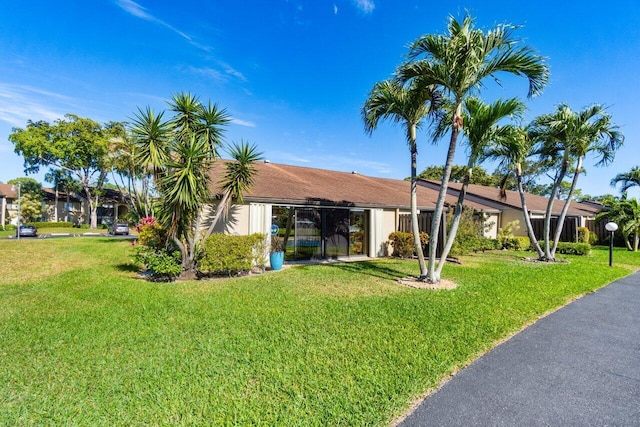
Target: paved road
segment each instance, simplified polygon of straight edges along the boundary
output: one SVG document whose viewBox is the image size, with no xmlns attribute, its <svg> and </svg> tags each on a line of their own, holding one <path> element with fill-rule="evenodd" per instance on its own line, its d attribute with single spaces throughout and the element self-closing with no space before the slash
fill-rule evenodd
<svg viewBox="0 0 640 427">
<path fill-rule="evenodd" d="M 640 426 L 640 272 L 613 283 L 598 291 L 582 298 L 546 317 L 487 354 L 462 371 L 435 393 L 429 397 L 400 426 Z"/>
</svg>

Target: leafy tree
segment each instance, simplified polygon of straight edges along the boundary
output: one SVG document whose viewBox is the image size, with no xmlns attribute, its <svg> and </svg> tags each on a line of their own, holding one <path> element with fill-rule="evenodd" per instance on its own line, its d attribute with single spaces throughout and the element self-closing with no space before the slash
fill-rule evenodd
<svg viewBox="0 0 640 427">
<path fill-rule="evenodd" d="M 24 165 L 26 173 L 37 172 L 42 167 L 61 169 L 68 172 L 71 176 L 82 184 L 83 190 L 82 196 L 88 200 L 91 220 L 91 228 L 97 228 L 97 208 L 100 203 L 100 196 L 108 171 L 107 163 L 108 141 L 110 137 L 115 136 L 120 128 L 115 123 L 110 123 L 103 126 L 90 119 L 71 114 L 67 114 L 64 119 L 56 120 L 53 124 L 43 121 L 32 122 L 28 121 L 26 129 L 14 128 L 8 139 L 14 144 L 16 153 L 24 157 Z"/>
<path fill-rule="evenodd" d="M 33 178 L 25 177 L 19 177 L 7 181 L 7 184 L 16 185 L 20 184 L 21 194 L 23 196 L 28 194 L 32 196 L 37 200 L 42 201 L 43 195 L 42 184 Z"/>
<path fill-rule="evenodd" d="M 466 15 L 461 22 L 450 16 L 446 34 L 439 35 L 426 35 L 421 37 L 410 46 L 409 56 L 410 61 L 399 68 L 397 75 L 402 82 L 418 78 L 427 83 L 434 84 L 449 96 L 452 112 L 449 116 L 451 134 L 440 191 L 436 205 L 430 234 L 428 280 L 436 283 L 441 279 L 436 273 L 435 268 L 438 232 L 457 144 L 458 135 L 462 130 L 463 124 L 462 109 L 464 100 L 471 94 L 479 92 L 486 79 L 498 80 L 497 74 L 503 72 L 526 77 L 529 83 L 529 97 L 539 94 L 547 83 L 549 71 L 542 57 L 536 54 L 527 46 L 518 46 L 519 41 L 512 36 L 517 27 L 506 24 L 497 26 L 486 32 L 476 28 L 472 16 Z"/>
<path fill-rule="evenodd" d="M 42 214 L 43 207 L 41 198 L 36 198 L 32 193 L 28 193 L 21 196 L 20 207 L 20 223 L 31 222 L 36 220 L 40 218 Z"/>
<path fill-rule="evenodd" d="M 510 127 L 499 125 L 500 121 L 510 117 L 520 118 L 525 109 L 524 104 L 517 99 L 498 100 L 491 104 L 487 104 L 474 97 L 468 97 L 464 103 L 464 111 L 467 118 L 464 133 L 469 153 L 468 157 L 467 172 L 463 179 L 463 183 L 454 211 L 446 242 L 435 272 L 436 278 L 440 276 L 450 250 L 454 244 L 459 225 L 462 218 L 464 199 L 473 174 L 478 164 L 487 158 L 487 149 L 491 143 L 504 137 L 509 133 Z"/>
<path fill-rule="evenodd" d="M 473 184 L 493 187 L 497 185 L 499 181 L 494 176 L 490 174 L 481 166 L 474 167 L 468 183 Z M 434 180 L 438 181 L 442 178 L 444 171 L 444 166 L 431 165 L 424 169 L 418 176 L 419 179 Z M 457 182 L 462 182 L 468 174 L 468 170 L 467 166 L 459 165 L 453 165 L 450 176 L 450 181 Z"/>
<path fill-rule="evenodd" d="M 534 136 L 541 143 L 540 152 L 542 157 L 550 159 L 561 159 L 559 169 L 553 184 L 545 214 L 544 233 L 544 258 L 549 261 L 553 261 L 562 230 L 564 220 L 577 185 L 578 177 L 582 173 L 584 157 L 589 153 L 600 157 L 595 166 L 607 165 L 611 163 L 618 148 L 622 145 L 624 138 L 616 125 L 612 123 L 610 115 L 606 112 L 605 108 L 597 104 L 586 108 L 579 112 L 572 111 L 566 104 L 561 104 L 554 113 L 539 116 L 531 123 L 531 131 Z M 562 182 L 570 168 L 573 168 L 571 185 L 559 217 L 553 240 L 553 246 L 550 240 L 550 224 L 552 207 Z"/>
<path fill-rule="evenodd" d="M 618 184 L 622 184 L 620 190 L 623 193 L 634 187 L 640 187 L 640 167 L 638 166 L 632 168 L 629 172 L 620 173 L 615 176 L 611 181 L 611 186 L 615 188 Z"/>
<path fill-rule="evenodd" d="M 394 80 L 385 80 L 375 84 L 362 108 L 362 115 L 365 126 L 365 132 L 371 134 L 377 127 L 380 120 L 390 120 L 395 123 L 399 123 L 403 126 L 411 157 L 411 178 L 410 201 L 412 231 L 415 249 L 420 267 L 420 279 L 425 280 L 427 276 L 427 271 L 420 238 L 420 234 L 417 216 L 417 130 L 425 119 L 432 113 L 439 102 L 440 95 L 433 87 L 422 84 L 420 79 L 414 79 L 410 84 L 404 85 Z"/>
</svg>

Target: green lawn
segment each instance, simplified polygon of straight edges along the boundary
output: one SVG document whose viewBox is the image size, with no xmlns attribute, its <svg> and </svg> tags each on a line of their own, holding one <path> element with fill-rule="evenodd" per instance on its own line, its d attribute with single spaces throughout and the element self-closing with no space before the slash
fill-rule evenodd
<svg viewBox="0 0 640 427">
<path fill-rule="evenodd" d="M 607 248 L 596 249 L 592 257 L 570 258 L 568 263 L 549 265 L 519 261 L 523 254 L 500 252 L 464 257 L 462 265 L 447 265 L 443 275 L 461 285 L 453 291 L 429 291 L 400 287 L 393 279 L 418 272 L 414 262 L 383 260 L 296 267 L 279 272 L 239 279 L 176 283 L 149 283 L 137 278 L 129 260 L 130 243 L 114 239 L 0 240 L 0 425 L 235 425 L 387 425 L 420 396 L 504 338 L 545 313 L 640 267 L 640 255 L 616 250 L 614 268 L 607 267 Z"/>
</svg>

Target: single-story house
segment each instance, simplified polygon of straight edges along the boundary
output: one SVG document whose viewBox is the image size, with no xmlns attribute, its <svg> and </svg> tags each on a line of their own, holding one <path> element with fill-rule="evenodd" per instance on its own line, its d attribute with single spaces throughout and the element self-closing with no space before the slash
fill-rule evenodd
<svg viewBox="0 0 640 427">
<path fill-rule="evenodd" d="M 285 260 L 296 260 L 362 256 L 377 257 L 386 255 L 389 235 L 397 230 L 402 216 L 410 214 L 410 181 L 365 176 L 355 172 L 342 172 L 265 162 L 255 163 L 257 173 L 254 184 L 244 196 L 244 203 L 234 205 L 226 217 L 218 225 L 216 231 L 242 235 L 255 233 L 278 234 L 286 240 Z M 438 192 L 426 186 L 417 186 L 418 209 L 422 212 L 433 212 Z M 218 184 L 225 171 L 225 161 L 217 161 L 211 171 L 213 191 L 218 196 L 221 192 Z M 497 216 L 499 211 L 484 204 L 468 201 L 468 205 L 489 215 Z M 446 203 L 455 204 L 457 199 L 449 195 Z M 441 236 L 442 240 L 445 227 L 442 227 Z"/>
<path fill-rule="evenodd" d="M 507 190 L 505 196 L 501 196 L 499 188 L 470 184 L 468 187 L 465 199 L 474 202 L 491 207 L 499 212 L 497 222 L 498 228 L 503 228 L 509 223 L 515 220 L 519 221 L 520 229 L 513 234 L 527 236 L 520 196 L 517 191 Z M 571 201 L 565 218 L 561 241 L 577 241 L 577 228 L 590 226 L 598 212 L 602 209 L 601 205 L 593 203 Z M 535 233 L 538 239 L 542 238 L 543 223 L 548 201 L 548 197 L 525 193 L 525 199 Z M 565 200 L 556 200 L 553 205 L 552 212 L 552 234 L 558 218 L 565 203 Z M 421 186 L 435 190 L 440 189 L 440 182 L 431 180 L 418 180 Z M 462 187 L 462 183 L 450 182 L 448 188 L 448 194 L 457 197 Z"/>
</svg>

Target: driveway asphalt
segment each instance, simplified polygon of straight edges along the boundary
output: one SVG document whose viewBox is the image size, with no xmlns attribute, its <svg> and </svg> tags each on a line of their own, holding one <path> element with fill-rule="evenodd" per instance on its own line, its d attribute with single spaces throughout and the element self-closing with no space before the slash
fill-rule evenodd
<svg viewBox="0 0 640 427">
<path fill-rule="evenodd" d="M 640 271 L 583 297 L 542 319 L 485 355 L 460 372 L 436 392 L 424 400 L 417 409 L 402 422 L 403 426 L 640 426 Z"/>
</svg>

